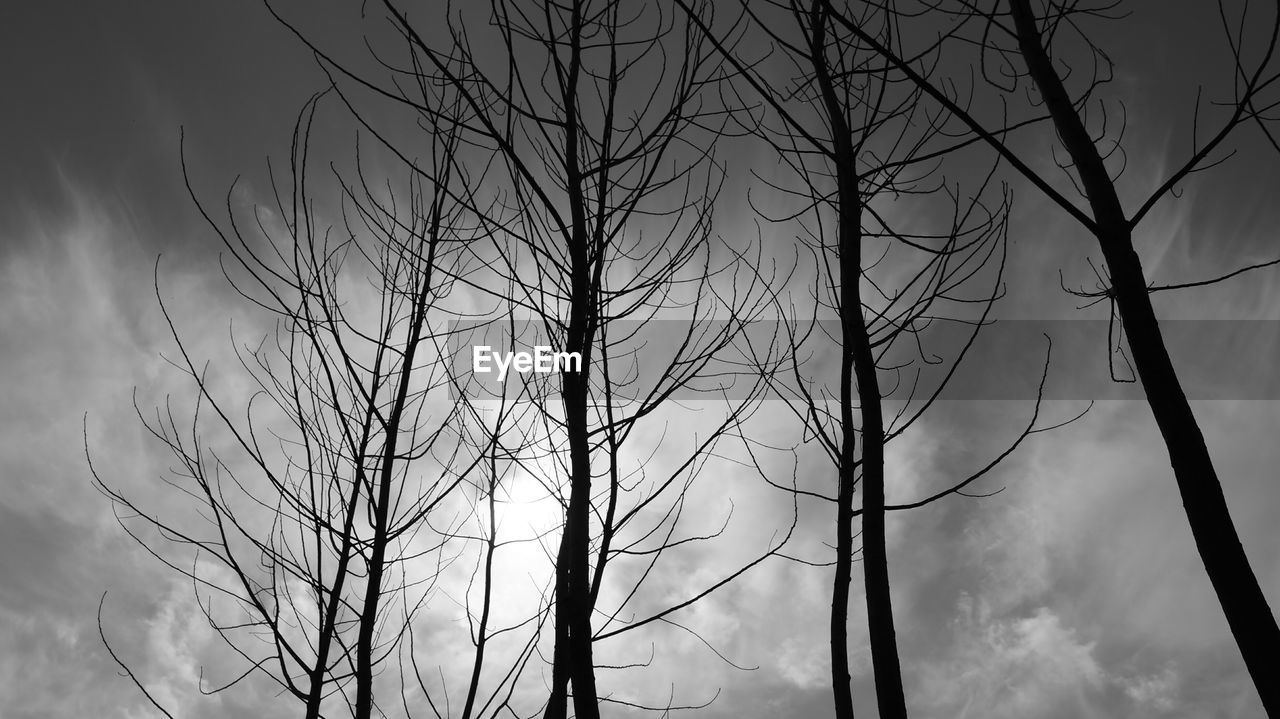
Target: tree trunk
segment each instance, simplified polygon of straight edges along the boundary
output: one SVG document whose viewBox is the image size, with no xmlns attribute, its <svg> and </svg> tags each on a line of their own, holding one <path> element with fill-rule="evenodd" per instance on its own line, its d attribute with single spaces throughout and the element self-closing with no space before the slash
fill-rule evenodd
<svg viewBox="0 0 1280 719">
<path fill-rule="evenodd" d="M 592 474 L 588 414 L 588 376 L 598 289 L 593 280 L 588 221 L 579 156 L 579 139 L 577 89 L 581 67 L 582 3 L 576 0 L 572 5 L 568 44 L 570 56 L 562 92 L 565 117 L 565 147 L 564 164 L 571 223 L 568 241 L 570 292 L 566 350 L 580 353 L 582 361 L 578 372 L 563 371 L 561 375 L 566 428 L 570 457 L 570 494 L 556 567 L 556 622 L 553 661 L 553 688 L 544 717 L 548 719 L 564 719 L 567 709 L 567 686 L 572 682 L 575 719 L 598 719 L 599 712 L 594 672 L 591 620 L 592 604 L 589 562 L 591 491 Z"/>
<path fill-rule="evenodd" d="M 885 541 L 884 433 L 881 400 L 875 362 L 861 304 L 862 203 L 851 132 L 826 63 L 824 45 L 828 9 L 823 0 L 815 0 L 811 12 L 812 24 L 811 57 L 832 135 L 838 190 L 838 245 L 840 276 L 839 296 L 842 341 L 841 388 L 842 440 L 837 501 L 837 558 L 831 622 L 832 674 L 837 719 L 853 719 L 847 639 L 847 613 L 849 586 L 851 578 L 855 427 L 853 419 L 853 385 L 855 378 L 862 422 L 863 544 L 863 566 L 871 655 L 880 719 L 906 719 L 907 715 L 893 618 Z"/>
<path fill-rule="evenodd" d="M 884 432 L 881 398 L 874 356 L 862 311 L 859 287 L 860 271 L 855 271 L 850 281 L 842 268 L 842 284 L 852 281 L 853 307 L 842 307 L 842 316 L 846 321 L 845 343 L 853 358 L 862 424 L 862 548 L 869 637 L 880 719 L 906 719 L 907 715 L 893 614 L 887 560 L 884 452 Z M 842 247 L 841 265 L 852 264 L 860 270 L 860 246 Z M 852 249 L 853 260 L 845 261 L 846 249 Z"/>
<path fill-rule="evenodd" d="M 341 599 L 354 551 L 353 545 L 354 519 L 358 508 L 361 481 L 359 477 L 353 482 L 351 496 L 346 506 L 343 527 L 341 548 L 335 572 L 333 586 L 329 592 L 329 603 L 324 608 L 324 615 L 317 644 L 316 657 L 311 674 L 309 691 L 306 704 L 305 719 L 319 719 L 325 686 L 324 676 L 328 666 L 328 658 L 337 629 L 338 612 L 342 604 Z M 317 587 L 318 604 L 323 602 L 323 588 Z M 321 555 L 321 548 L 317 545 L 316 554 L 318 559 Z M 317 559 L 317 577 L 321 575 Z"/>
<path fill-rule="evenodd" d="M 591 482 L 591 467 L 587 399 L 587 370 L 590 353 L 585 328 L 589 322 L 586 300 L 578 302 L 578 278 L 574 277 L 575 297 L 572 303 L 568 350 L 579 352 L 583 357 L 581 372 L 562 372 L 562 389 L 570 456 L 570 495 L 556 564 L 555 633 L 552 674 L 552 691 L 544 715 L 544 719 L 564 719 L 567 713 L 568 684 L 572 683 L 575 716 L 581 719 L 598 719 L 599 715 L 594 673 L 591 620 L 592 605 L 589 561 Z M 580 255 L 574 252 L 575 263 Z M 591 275 L 583 273 L 588 282 Z"/>
<path fill-rule="evenodd" d="M 403 355 L 397 376 L 396 392 L 388 418 L 383 428 L 384 440 L 378 471 L 377 499 L 371 498 L 374 523 L 364 600 L 361 609 L 356 651 L 356 701 L 353 708 L 355 719 L 371 719 L 373 703 L 373 663 L 375 631 L 385 569 L 391 517 L 391 496 L 398 441 L 416 355 L 427 313 L 440 226 L 438 208 L 433 210 L 423 278 L 414 299 L 414 306 Z"/>
<path fill-rule="evenodd" d="M 592 610 L 589 563 L 591 482 L 591 467 L 588 437 L 585 367 L 575 380 L 573 415 L 569 419 L 570 449 L 573 477 L 565 536 L 569 546 L 569 595 L 567 600 L 569 627 L 568 664 L 573 690 L 574 715 L 579 719 L 598 719 L 599 715 L 594 670 L 591 617 Z"/>
<path fill-rule="evenodd" d="M 1133 246 L 1130 225 L 1123 212 L 1113 184 L 1042 43 L 1028 0 L 1009 0 L 1021 52 L 1053 118 L 1058 131 L 1075 164 L 1093 212 L 1095 233 L 1111 275 L 1112 297 L 1119 312 L 1137 373 L 1166 446 L 1196 546 L 1268 716 L 1280 719 L 1280 681 L 1276 681 L 1280 658 L 1280 631 L 1239 539 L 1205 442 L 1167 351 L 1150 299 L 1147 281 Z"/>
<path fill-rule="evenodd" d="M 885 519 L 884 431 L 881 398 L 874 355 L 862 310 L 860 287 L 861 269 L 861 204 L 856 177 L 845 177 L 852 173 L 852 160 L 840 162 L 840 242 L 842 342 L 846 359 L 842 377 L 842 400 L 846 408 L 850 408 L 849 363 L 856 380 L 862 439 L 862 550 L 869 637 L 878 708 L 881 719 L 906 719 L 907 715 L 895 630 L 887 562 Z M 848 462 L 841 484 L 851 483 L 854 475 L 852 463 L 854 436 L 851 412 L 843 414 L 843 443 L 851 449 L 842 452 L 842 463 Z M 837 510 L 847 519 L 842 528 L 845 534 L 851 533 L 847 521 L 852 519 L 852 491 L 841 488 L 841 499 L 849 504 Z"/>
<path fill-rule="evenodd" d="M 853 535 L 854 453 L 855 437 L 852 402 L 852 354 L 842 348 L 841 379 L 841 405 L 842 441 L 838 479 L 836 521 L 835 574 L 832 595 L 830 622 L 830 637 L 832 684 L 836 719 L 853 719 L 854 715 L 848 654 L 848 611 L 853 555 Z"/>
</svg>

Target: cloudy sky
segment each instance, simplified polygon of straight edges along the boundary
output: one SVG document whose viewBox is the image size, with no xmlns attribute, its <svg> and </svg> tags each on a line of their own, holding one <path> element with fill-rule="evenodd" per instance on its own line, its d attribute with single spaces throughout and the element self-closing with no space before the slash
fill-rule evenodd
<svg viewBox="0 0 1280 719">
<path fill-rule="evenodd" d="M 147 493 L 159 487 L 169 461 L 134 416 L 133 397 L 144 410 L 192 390 L 165 358 L 175 350 L 152 287 L 158 255 L 161 292 L 200 357 L 229 361 L 228 323 L 265 327 L 226 285 L 218 264 L 218 244 L 186 194 L 177 152 L 180 127 L 197 191 L 219 200 L 238 175 L 246 204 L 266 200 L 265 157 L 286 157 L 296 111 L 325 81 L 308 52 L 256 2 L 166 3 L 127 0 L 108 4 L 8 3 L 0 13 L 5 108 L 0 117 L 0 578 L 0 704 L 4 717 L 142 717 L 153 711 L 105 653 L 95 618 L 99 599 L 107 591 L 104 626 L 117 650 L 177 716 L 288 716 L 291 704 L 262 683 L 207 698 L 199 693 L 200 671 L 225 677 L 231 665 L 193 603 L 190 586 L 159 565 L 121 531 L 110 503 L 94 489 L 84 453 L 86 439 L 100 474 L 128 492 Z M 1159 435 L 1145 405 L 1126 390 L 1088 379 L 1089 396 L 1101 399 L 1082 420 L 1029 442 L 983 485 L 1006 490 L 984 500 L 954 499 L 891 519 L 889 557 L 909 705 L 919 717 L 1253 717 L 1262 711 L 1194 549 Z M 742 670 L 717 659 L 701 641 L 675 629 L 658 630 L 606 655 L 643 658 L 651 642 L 661 660 L 653 668 L 603 674 L 602 686 L 625 698 L 700 703 L 717 696 L 703 715 L 829 717 L 826 570 L 778 560 L 678 616 Z M 1268 597 L 1280 603 L 1280 483 L 1280 406 L 1274 368 L 1280 349 L 1269 323 L 1280 320 L 1280 273 L 1264 270 L 1220 286 L 1158 296 L 1162 318 L 1213 322 L 1214 339 L 1179 343 L 1175 362 L 1195 373 L 1196 408 L 1245 546 Z M 1185 154 L 1196 85 L 1228 76 L 1210 12 L 1182 2 L 1134 4 L 1135 15 L 1099 35 L 1119 70 L 1109 92 L 1128 108 L 1126 194 L 1136 199 Z M 1185 185 L 1180 199 L 1159 204 L 1136 238 L 1149 276 L 1162 284 L 1200 279 L 1273 257 L 1280 220 L 1280 158 L 1248 128 L 1228 164 Z M 1091 241 L 1031 189 L 1016 184 L 1007 293 L 996 314 L 1018 320 L 1094 318 L 1058 287 L 1059 268 L 1071 285 L 1089 284 Z M 984 462 L 1031 409 L 1024 399 L 975 400 L 947 401 L 889 453 L 889 501 L 911 499 Z M 760 550 L 766 538 L 743 530 L 675 565 L 655 590 L 675 597 L 735 559 Z M 789 503 L 758 489 L 743 489 L 734 515 L 760 527 L 785 523 Z M 875 711 L 862 615 L 853 611 L 855 700 L 863 717 Z M 1106 347 L 1081 343 L 1055 360 L 1064 377 L 1106 377 Z M 797 551 L 816 558 L 828 536 L 822 508 L 808 508 Z M 718 211 L 729 233 L 748 211 L 744 198 L 727 192 Z M 787 413 L 771 411 L 752 425 L 760 433 L 788 436 Z M 736 156 L 727 169 L 744 187 L 763 150 Z M 318 12 L 307 20 L 322 37 L 341 42 L 343 29 Z M 1064 419 L 1083 406 L 1076 395 L 1047 405 L 1047 415 Z M 1032 159 L 1052 168 L 1045 138 L 1027 141 Z"/>
</svg>

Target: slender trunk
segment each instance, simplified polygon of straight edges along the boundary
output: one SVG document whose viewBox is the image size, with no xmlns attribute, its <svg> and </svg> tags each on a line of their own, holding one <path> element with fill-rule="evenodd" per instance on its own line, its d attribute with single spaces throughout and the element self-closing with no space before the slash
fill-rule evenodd
<svg viewBox="0 0 1280 719">
<path fill-rule="evenodd" d="M 837 719 L 853 719 L 854 714 L 848 653 L 848 611 L 853 555 L 853 504 L 855 469 L 854 457 L 856 437 L 853 414 L 853 380 L 852 353 L 842 347 L 840 400 L 841 406 L 842 441 L 838 481 L 836 519 L 836 547 L 835 570 L 830 619 L 830 639 L 833 694 Z"/>
<path fill-rule="evenodd" d="M 588 376 L 594 329 L 594 314 L 597 295 L 593 282 L 592 263 L 582 171 L 579 167 L 577 89 L 581 67 L 582 2 L 574 0 L 571 10 L 569 48 L 570 55 L 563 90 L 563 107 L 565 114 L 565 173 L 571 224 L 568 240 L 570 287 L 567 351 L 580 353 L 582 360 L 579 372 L 562 372 L 562 395 L 570 457 L 570 494 L 556 567 L 556 620 L 552 694 L 544 715 L 545 719 L 564 719 L 567 711 L 567 687 L 571 682 L 575 717 L 579 719 L 598 719 L 599 712 L 594 672 L 591 620 L 591 584 L 589 564 L 591 487 L 591 463 L 588 412 Z"/>
<path fill-rule="evenodd" d="M 317 663 L 310 676 L 310 685 L 308 693 L 306 706 L 304 715 L 306 719 L 318 719 L 323 695 L 323 686 L 324 666 Z M 321 639 L 327 645 L 327 640 Z"/>
<path fill-rule="evenodd" d="M 856 436 L 853 401 L 854 393 L 854 358 L 849 338 L 852 333 L 853 315 L 861 316 L 858 285 L 860 281 L 858 203 L 857 181 L 846 121 L 826 68 L 823 46 L 826 16 L 818 11 L 820 0 L 815 0 L 811 17 L 813 34 L 811 58 L 821 89 L 836 148 L 839 191 L 838 245 L 840 276 L 839 296 L 842 340 L 840 386 L 841 442 L 836 503 L 836 558 L 830 622 L 832 685 L 836 719 L 853 719 L 854 713 L 848 653 L 848 610 L 853 558 L 853 501 L 856 472 L 855 456 Z M 847 221 L 851 213 L 854 222 Z"/>
<path fill-rule="evenodd" d="M 598 719 L 599 715 L 593 661 L 589 567 L 588 555 L 591 484 L 591 466 L 589 453 L 585 377 L 581 375 L 576 383 L 574 417 L 569 423 L 571 462 L 573 475 L 566 534 L 569 540 L 569 584 L 571 592 L 568 598 L 569 616 L 569 649 L 567 657 L 573 689 L 574 714 L 580 719 Z"/>
<path fill-rule="evenodd" d="M 862 534 L 863 562 L 870 644 L 879 712 L 883 719 L 905 719 L 907 714 L 892 606 L 887 560 L 887 547 L 885 526 L 884 437 L 882 410 L 874 360 L 866 328 L 859 311 L 852 346 L 862 420 L 862 487 L 863 493 Z"/>
<path fill-rule="evenodd" d="M 1102 161 L 1067 94 L 1040 39 L 1028 0 L 1009 0 L 1021 52 L 1053 118 L 1058 131 L 1075 164 L 1093 211 L 1094 229 L 1111 274 L 1112 296 L 1120 315 L 1136 370 L 1166 446 L 1196 546 L 1268 716 L 1280 718 L 1280 681 L 1276 681 L 1276 667 L 1280 667 L 1280 630 L 1240 542 L 1209 452 L 1164 343 L 1138 255 L 1133 246 L 1130 226 Z"/>
<path fill-rule="evenodd" d="M 555 569 L 556 575 L 554 594 L 554 638 L 552 662 L 552 685 L 547 705 L 544 711 L 544 719 L 565 719 L 567 715 L 567 702 L 569 678 L 569 657 L 570 645 L 569 641 L 570 613 L 569 603 L 567 599 L 572 594 L 569 579 L 569 555 L 568 522 L 567 517 L 557 554 Z"/>
<path fill-rule="evenodd" d="M 495 456 L 490 459 L 490 477 L 487 502 L 488 506 L 489 535 L 486 541 L 483 578 L 484 585 L 481 616 L 478 623 L 476 639 L 476 653 L 474 658 L 472 671 L 461 719 L 471 719 L 478 692 L 487 644 L 487 634 L 492 602 L 492 590 L 493 561 L 497 546 L 496 494 L 498 470 Z M 495 441 L 499 430 L 495 429 Z"/>
<path fill-rule="evenodd" d="M 1169 457 L 1196 546 L 1268 716 L 1280 718 L 1280 629 L 1250 564 L 1231 517 L 1220 482 L 1202 434 L 1172 364 L 1155 315 L 1138 258 L 1126 229 L 1118 238 L 1104 239 L 1104 254 L 1110 272 L 1117 305 L 1137 373 L 1142 381 L 1148 402 L 1169 451 Z"/>
<path fill-rule="evenodd" d="M 880 719 L 905 719 L 907 715 L 893 618 L 885 541 L 884 434 L 880 392 L 874 356 L 862 310 L 860 290 L 862 245 L 861 223 L 862 205 L 852 136 L 823 54 L 828 8 L 821 0 L 813 1 L 811 58 L 832 133 L 838 189 L 838 245 L 840 276 L 840 311 L 842 342 L 841 393 L 842 444 L 840 462 L 840 485 L 837 497 L 837 559 L 831 623 L 833 684 L 837 719 L 851 719 L 853 711 L 847 653 L 847 618 L 848 588 L 851 577 L 854 462 L 853 384 L 855 380 L 862 423 L 863 563 L 870 646 Z"/>
<path fill-rule="evenodd" d="M 578 277 L 574 277 L 575 290 L 569 334 L 569 350 L 581 353 L 583 361 L 580 373 L 562 373 L 562 389 L 570 456 L 570 494 L 556 567 L 556 624 L 553 663 L 553 691 L 544 716 L 548 719 L 564 719 L 567 712 L 567 690 L 571 682 L 575 716 L 584 719 L 599 719 L 592 646 L 590 573 L 588 558 L 590 529 L 591 467 L 587 410 L 587 366 L 589 350 L 583 329 L 588 321 L 585 303 L 577 300 Z"/>
<path fill-rule="evenodd" d="M 860 226 L 856 203 L 851 216 L 842 218 L 841 242 L 842 292 L 847 290 L 853 305 L 842 306 L 843 340 L 853 363 L 862 423 L 861 483 L 862 487 L 862 552 L 870 647 L 880 719 L 906 719 L 907 715 L 893 614 L 887 562 L 884 457 L 884 431 L 881 398 L 874 357 L 860 302 Z M 846 233 L 843 228 L 851 224 L 853 229 Z M 842 198 L 842 215 L 846 207 Z"/>
<path fill-rule="evenodd" d="M 391 491 L 396 430 L 390 422 L 387 430 L 386 445 L 379 473 L 376 504 L 373 509 L 374 515 L 373 538 L 371 544 L 371 554 L 368 565 L 365 593 L 360 617 L 356 651 L 356 697 L 354 712 L 355 719 L 369 719 L 372 715 L 373 693 L 373 660 L 375 632 L 385 566 Z M 393 420 L 398 418 L 398 412 L 393 412 Z"/>
<path fill-rule="evenodd" d="M 319 719 L 325 684 L 324 677 L 328 667 L 328 659 L 337 625 L 338 612 L 342 604 L 341 598 L 353 553 L 353 542 L 354 520 L 358 505 L 359 490 L 361 481 L 357 479 L 353 482 L 351 497 L 346 506 L 346 514 L 344 518 L 341 548 L 335 572 L 334 584 L 329 593 L 330 598 L 325 610 L 317 644 L 316 658 L 312 669 L 304 719 Z M 316 557 L 320 556 L 318 547 Z"/>
<path fill-rule="evenodd" d="M 388 448 L 382 459 L 384 463 L 379 476 L 377 504 L 374 509 L 374 534 L 368 566 L 365 594 L 360 617 L 356 653 L 357 657 L 356 678 L 357 689 L 354 716 L 358 719 L 369 719 L 372 715 L 373 693 L 373 661 L 375 630 L 385 568 L 390 498 L 393 477 L 391 458 L 394 454 L 394 430 L 389 430 L 387 440 Z"/>
<path fill-rule="evenodd" d="M 581 372 L 563 372 L 562 390 L 570 456 L 570 495 L 556 564 L 555 635 L 552 674 L 552 692 L 544 715 L 545 719 L 564 719 L 567 712 L 567 688 L 572 683 L 575 716 L 584 719 L 596 719 L 599 715 L 595 685 L 591 621 L 591 585 L 588 555 L 590 533 L 591 469 L 587 399 L 587 371 L 589 352 L 586 328 L 589 318 L 586 300 L 580 302 L 577 297 L 579 278 L 575 271 L 568 350 L 581 353 L 583 359 Z M 589 282 L 590 274 L 583 273 L 582 282 Z M 589 301 L 589 284 L 582 284 L 586 292 Z M 574 252 L 575 265 L 580 253 Z"/>
<path fill-rule="evenodd" d="M 844 178 L 852 169 L 851 164 L 841 162 L 840 177 L 840 245 L 842 342 L 845 356 L 842 379 L 842 400 L 848 411 L 844 415 L 843 441 L 848 450 L 842 452 L 842 460 L 850 468 L 842 475 L 842 485 L 853 480 L 852 460 L 854 437 L 851 408 L 850 365 L 855 379 L 859 410 L 861 417 L 862 553 L 869 638 L 878 709 L 881 719 L 905 719 L 907 715 L 892 607 L 887 561 L 885 522 L 884 428 L 881 398 L 875 362 L 860 298 L 861 258 L 860 201 L 855 178 Z M 842 532 L 849 535 L 848 521 L 852 519 L 852 491 L 841 487 Z M 853 185 L 850 190 L 842 189 L 846 183 Z"/>
<path fill-rule="evenodd" d="M 319 719 L 324 687 L 325 686 L 324 677 L 327 666 L 327 658 L 331 643 L 331 636 L 326 632 L 322 632 L 317 647 L 317 656 L 309 677 L 310 682 L 305 711 L 305 719 Z"/>
<path fill-rule="evenodd" d="M 391 510 L 391 495 L 398 440 L 417 348 L 425 320 L 431 285 L 440 220 L 437 207 L 433 211 L 424 276 L 414 300 L 411 322 L 397 379 L 396 392 L 384 430 L 384 446 L 378 469 L 377 498 L 373 508 L 374 523 L 364 600 L 362 604 L 356 650 L 356 701 L 353 709 L 355 719 L 371 719 L 373 703 L 373 661 L 375 632 L 385 570 Z"/>
</svg>

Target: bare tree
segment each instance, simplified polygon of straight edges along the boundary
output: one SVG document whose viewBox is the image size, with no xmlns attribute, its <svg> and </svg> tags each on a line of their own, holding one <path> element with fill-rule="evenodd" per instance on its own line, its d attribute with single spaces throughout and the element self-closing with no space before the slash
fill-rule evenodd
<svg viewBox="0 0 1280 719">
<path fill-rule="evenodd" d="M 420 21 L 392 2 L 385 2 L 386 19 L 410 46 L 407 58 L 374 50 L 383 76 L 362 71 L 294 31 L 314 50 L 335 78 L 409 107 L 412 112 L 435 116 L 437 104 L 405 92 L 404 87 L 445 88 L 462 98 L 465 112 L 435 122 L 453 122 L 464 143 L 495 152 L 503 175 L 490 201 L 463 199 L 484 222 L 498 249 L 472 255 L 498 279 L 462 280 L 525 314 L 538 337 L 581 362 L 557 371 L 555 381 L 529 380 L 544 428 L 535 474 L 562 506 L 564 522 L 554 551 L 553 644 L 547 719 L 563 719 L 572 707 L 576 717 L 599 717 L 599 703 L 618 700 L 596 688 L 595 642 L 662 621 L 773 555 L 788 535 L 772 538 L 760 554 L 682 602 L 637 616 L 626 615 L 657 564 L 672 549 L 718 536 L 719 531 L 682 537 L 679 531 L 690 484 L 753 410 L 765 387 L 756 368 L 734 364 L 734 339 L 769 306 L 760 287 L 771 275 L 758 267 L 744 272 L 753 257 L 713 241 L 711 219 L 719 177 L 710 151 L 725 115 L 712 103 L 704 104 L 704 85 L 717 74 L 716 56 L 694 28 L 657 6 L 631 6 L 623 2 L 575 0 L 561 5 L 497 0 L 486 7 L 451 11 L 444 26 Z M 697 434 L 691 450 L 661 474 L 629 461 L 623 451 L 644 424 L 660 422 L 687 393 L 721 400 L 718 418 Z M 622 559 L 642 563 L 633 587 L 606 592 L 606 567 Z M 409 155 L 392 137 L 381 137 L 393 151 Z"/>
<path fill-rule="evenodd" d="M 468 272 L 469 245 L 483 236 L 452 195 L 474 180 L 457 161 L 458 135 L 449 128 L 428 128 L 424 162 L 397 193 L 390 182 L 377 191 L 367 183 L 359 157 L 351 180 L 326 167 L 335 197 L 316 192 L 310 137 L 319 94 L 306 105 L 296 127 L 286 185 L 273 180 L 275 206 L 255 209 L 247 222 L 234 211 L 229 191 L 226 218 L 216 221 L 192 189 L 191 195 L 226 249 L 225 276 L 245 300 L 275 318 L 277 330 L 259 343 L 236 348 L 242 368 L 257 387 L 237 419 L 237 401 L 220 396 L 165 305 L 157 277 L 157 294 L 182 359 L 176 363 L 196 385 L 196 408 L 187 432 L 169 407 L 151 419 L 138 415 L 178 462 L 171 485 L 194 500 L 204 526 L 143 509 L 145 503 L 119 492 L 95 473 L 98 485 L 122 510 L 123 528 L 163 562 L 191 579 L 202 611 L 219 634 L 249 664 L 243 675 L 211 691 L 222 691 L 255 672 L 264 672 L 305 705 L 305 717 L 320 717 L 329 705 L 346 705 L 353 716 L 365 719 L 375 711 L 374 681 L 413 624 L 445 556 L 439 551 L 450 535 L 431 536 L 424 522 L 478 472 L 497 471 L 488 442 L 468 442 L 468 406 L 448 399 L 457 389 L 446 352 L 447 326 L 439 322 L 454 284 Z M 328 199 L 342 218 L 336 226 L 323 220 Z M 360 300 L 364 283 L 374 288 L 371 307 Z M 221 433 L 230 441 L 223 448 L 205 437 Z M 232 602 L 231 612 L 216 610 L 219 599 Z"/>
<path fill-rule="evenodd" d="M 900 506 L 886 505 L 885 445 L 902 434 L 932 406 L 961 362 L 1000 294 L 1007 213 L 1007 196 L 990 212 L 981 201 L 992 175 L 988 174 L 967 197 L 933 176 L 956 143 L 944 134 L 941 120 L 920 102 L 922 91 L 858 38 L 840 30 L 830 5 L 820 0 L 741 3 L 740 14 L 721 24 L 679 0 L 736 71 L 736 87 L 750 87 L 751 95 L 738 95 L 739 106 L 764 105 L 767 118 L 747 127 L 770 143 L 803 184 L 800 190 L 769 183 L 775 197 L 796 197 L 801 207 L 767 219 L 781 223 L 798 223 L 801 237 L 816 259 L 820 284 L 814 291 L 815 306 L 831 309 L 840 322 L 834 334 L 810 320 L 807 330 L 793 319 L 787 326 L 793 383 L 778 385 L 837 469 L 837 493 L 806 492 L 835 504 L 835 551 L 830 630 L 833 691 L 837 717 L 853 717 L 848 656 L 848 604 L 855 548 L 853 520 L 861 516 L 861 541 L 871 653 L 880 717 L 905 717 L 907 712 L 891 602 L 885 529 L 886 511 L 920 506 L 957 493 L 992 470 L 1032 434 L 1051 428 L 1037 426 L 1039 395 L 1027 426 L 989 464 L 932 496 Z M 918 369 L 910 381 L 911 364 L 941 361 L 922 349 L 929 326 L 967 305 L 979 306 L 977 316 L 955 318 L 972 326 L 931 389 L 921 389 Z M 834 344 L 841 356 L 837 392 L 825 391 L 799 359 L 814 342 Z M 896 230 L 891 217 L 904 205 L 946 207 L 952 223 L 933 234 Z M 879 5 L 847 6 L 841 12 L 856 12 L 859 26 L 890 47 L 897 47 L 897 17 Z M 894 268 L 916 265 L 904 278 L 891 285 L 869 273 L 884 262 Z M 967 297 L 965 289 L 986 267 L 994 271 L 994 286 L 985 294 Z M 909 395 L 896 416 L 886 416 L 887 401 L 901 391 Z M 863 494 L 860 509 L 853 500 L 859 484 Z M 920 356 L 904 358 L 904 345 Z"/>
<path fill-rule="evenodd" d="M 1232 83 L 1222 116 L 1210 134 L 1201 137 L 1199 94 L 1196 99 L 1196 133 L 1190 155 L 1133 209 L 1126 210 L 1117 192 L 1116 179 L 1123 168 L 1123 116 L 1116 102 L 1107 103 L 1098 91 L 1111 76 L 1111 60 L 1094 42 L 1084 24 L 1108 17 L 1119 3 L 1048 2 L 1036 5 L 1027 0 L 1008 0 L 989 7 L 963 1 L 951 7 L 926 3 L 896 9 L 902 15 L 933 26 L 932 48 L 954 51 L 949 61 L 976 70 L 983 83 L 1006 108 L 1019 106 L 1018 94 L 1028 87 L 1037 92 L 1043 108 L 1028 109 L 1025 120 L 991 123 L 969 109 L 974 94 L 984 87 L 966 87 L 953 76 L 932 76 L 916 50 L 908 54 L 881 41 L 850 13 L 837 13 L 841 26 L 883 56 L 903 77 L 919 85 L 925 97 L 975 141 L 984 142 L 1095 238 L 1106 262 L 1107 277 L 1098 291 L 1075 291 L 1082 296 L 1109 302 L 1127 341 L 1129 354 L 1165 443 L 1196 545 L 1234 636 L 1269 715 L 1280 716 L 1280 687 L 1271 679 L 1280 653 L 1280 629 L 1241 546 L 1211 457 L 1167 349 L 1150 297 L 1153 292 L 1206 285 L 1238 274 L 1174 285 L 1155 285 L 1146 278 L 1132 235 L 1152 209 L 1192 174 L 1219 164 L 1238 128 L 1270 107 L 1259 96 L 1278 82 L 1275 53 L 1280 30 L 1280 9 L 1268 20 L 1246 1 L 1233 13 L 1226 1 L 1218 4 L 1232 61 Z M 1033 169 L 1009 142 L 1009 130 L 1048 115 L 1067 158 L 1059 163 L 1087 205 L 1083 207 L 1054 188 L 1050 179 Z"/>
</svg>

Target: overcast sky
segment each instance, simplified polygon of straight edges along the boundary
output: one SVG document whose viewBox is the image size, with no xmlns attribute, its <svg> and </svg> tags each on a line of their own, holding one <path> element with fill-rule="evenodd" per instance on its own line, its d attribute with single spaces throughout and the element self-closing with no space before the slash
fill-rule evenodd
<svg viewBox="0 0 1280 719">
<path fill-rule="evenodd" d="M 135 494 L 160 485 L 168 461 L 133 415 L 133 393 L 144 410 L 192 389 L 164 358 L 175 349 L 157 305 L 152 275 L 159 255 L 161 292 L 197 351 L 217 362 L 228 360 L 228 322 L 259 322 L 226 285 L 217 263 L 217 241 L 185 193 L 178 153 L 179 128 L 185 128 L 187 159 L 199 191 L 218 201 L 239 174 L 245 202 L 266 201 L 265 157 L 286 158 L 293 120 L 301 104 L 325 82 L 309 53 L 256 2 L 171 3 L 126 0 L 110 3 L 7 3 L 0 12 L 0 67 L 6 67 L 0 127 L 0 704 L 4 717 L 149 716 L 147 702 L 114 667 L 99 638 L 94 612 L 107 591 L 105 625 L 114 645 L 177 716 L 289 716 L 293 707 L 263 684 L 206 698 L 197 691 L 199 672 L 230 667 L 193 603 L 190 589 L 121 532 L 109 502 L 93 488 L 83 449 L 86 436 L 100 474 Z M 1006 490 L 982 500 L 957 498 L 891 518 L 889 558 L 908 703 L 919 717 L 1254 717 L 1262 711 L 1194 548 L 1160 438 L 1145 404 L 1095 382 L 1103 399 L 1081 421 L 1027 443 L 983 487 Z M 679 616 L 745 672 L 729 666 L 677 629 L 645 636 L 665 659 L 652 669 L 601 674 L 604 690 L 657 703 L 671 688 L 688 704 L 718 696 L 703 715 L 825 717 L 831 714 L 826 626 L 830 580 L 825 570 L 777 560 Z M 1254 570 L 1273 604 L 1280 603 L 1280 441 L 1280 402 L 1275 381 L 1275 332 L 1259 337 L 1185 344 L 1175 363 L 1208 369 L 1196 408 Z M 1101 40 L 1120 68 L 1111 92 L 1128 107 L 1126 192 L 1136 198 L 1185 154 L 1196 81 L 1228 77 L 1209 15 L 1192 0 L 1147 4 Z M 1280 158 L 1246 128 L 1229 163 L 1187 184 L 1180 199 L 1160 204 L 1136 239 L 1150 278 L 1162 283 L 1196 280 L 1269 258 L 1280 249 Z M 1015 184 L 1008 295 L 996 314 L 1019 319 L 1095 318 L 1057 287 L 1060 268 L 1071 285 L 1089 284 L 1091 240 L 1028 187 Z M 908 500 L 981 463 L 1030 409 L 1026 401 L 948 402 L 889 455 L 889 500 Z M 1280 321 L 1280 272 L 1262 270 L 1225 285 L 1159 296 L 1157 308 L 1166 319 Z M 672 597 L 764 541 L 746 531 L 669 569 Z M 854 696 L 862 717 L 875 711 L 860 596 L 854 581 Z M 760 526 L 785 520 L 786 500 L 747 491 L 737 511 Z M 1057 361 L 1067 375 L 1106 376 L 1106 346 L 1084 346 Z M 813 553 L 827 537 L 822 511 L 810 511 L 800 540 Z M 749 216 L 744 196 L 724 196 L 719 212 L 733 232 L 733 217 Z M 756 431 L 787 433 L 785 412 L 759 418 Z M 729 162 L 730 175 L 744 179 L 756 153 Z M 1062 400 L 1046 410 L 1063 419 L 1082 403 Z M 343 28 L 314 19 L 317 32 L 339 38 Z M 1043 137 L 1038 161 L 1052 167 Z M 1213 378 L 1250 378 L 1219 386 Z"/>
</svg>

